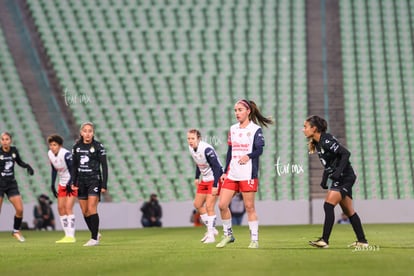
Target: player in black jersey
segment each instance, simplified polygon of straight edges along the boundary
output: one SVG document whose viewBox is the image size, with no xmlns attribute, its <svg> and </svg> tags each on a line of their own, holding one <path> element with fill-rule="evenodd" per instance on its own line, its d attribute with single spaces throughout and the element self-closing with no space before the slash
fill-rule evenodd
<svg viewBox="0 0 414 276">
<path fill-rule="evenodd" d="M 29 175 L 33 175 L 34 171 L 30 165 L 22 161 L 18 152 L 17 148 L 11 145 L 12 141 L 12 137 L 10 133 L 6 132 L 1 134 L 0 163 L 0 210 L 2 205 L 5 193 L 15 209 L 14 225 L 13 228 L 12 236 L 21 242 L 24 242 L 25 240 L 20 231 L 23 215 L 23 202 L 19 191 L 17 182 L 15 178 L 14 171 L 14 167 L 15 163 L 22 167 L 26 169 Z"/>
<path fill-rule="evenodd" d="M 329 239 L 335 219 L 334 214 L 334 209 L 338 202 L 343 211 L 349 218 L 358 241 L 351 244 L 350 247 L 369 247 L 364 233 L 360 218 L 353 208 L 352 199 L 352 187 L 356 180 L 356 176 L 349 160 L 350 156 L 350 152 L 336 140 L 336 138 L 327 132 L 327 122 L 322 118 L 313 114 L 305 120 L 303 130 L 304 134 L 308 140 L 309 153 L 313 153 L 317 152 L 324 169 L 321 185 L 322 189 L 328 189 L 324 204 L 325 218 L 322 237 L 315 241 L 310 241 L 309 244 L 315 247 L 324 248 L 329 248 Z"/>
<path fill-rule="evenodd" d="M 97 212 L 97 208 L 101 192 L 104 193 L 107 191 L 107 187 L 108 171 L 106 153 L 104 146 L 101 143 L 94 139 L 94 127 L 92 123 L 86 122 L 80 127 L 80 138 L 73 147 L 72 152 L 73 157 L 72 172 L 73 189 L 78 190 L 78 199 L 85 220 L 88 227 L 91 232 L 91 239 L 83 246 L 94 246 L 99 244 L 100 235 L 99 230 L 99 216 Z"/>
</svg>

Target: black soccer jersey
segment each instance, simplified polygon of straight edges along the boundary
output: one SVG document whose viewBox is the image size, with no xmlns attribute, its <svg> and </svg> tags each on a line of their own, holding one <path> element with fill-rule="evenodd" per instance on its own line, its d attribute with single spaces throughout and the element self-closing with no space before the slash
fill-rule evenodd
<svg viewBox="0 0 414 276">
<path fill-rule="evenodd" d="M 322 164 L 325 168 L 325 172 L 330 175 L 333 180 L 338 180 L 342 176 L 350 174 L 354 174 L 352 167 L 349 160 L 350 152 L 337 141 L 335 137 L 328 133 L 322 133 L 319 142 L 315 144 L 319 158 Z"/>
<path fill-rule="evenodd" d="M 106 152 L 104 147 L 99 141 L 93 140 L 90 144 L 86 144 L 81 141 L 77 143 L 73 146 L 72 153 L 73 157 L 72 176 L 72 180 L 75 185 L 77 185 L 79 181 L 86 182 L 98 179 L 101 181 L 102 188 L 107 189 L 108 170 L 107 165 Z M 102 168 L 102 174 L 101 171 L 101 166 Z"/>
<path fill-rule="evenodd" d="M 11 146 L 9 151 L 7 152 L 3 151 L 3 147 L 0 147 L 0 178 L 3 179 L 15 179 L 14 172 L 14 168 L 15 162 L 20 166 L 24 168 L 28 168 L 28 164 L 27 164 L 21 160 L 20 156 L 16 147 L 12 146 Z"/>
</svg>

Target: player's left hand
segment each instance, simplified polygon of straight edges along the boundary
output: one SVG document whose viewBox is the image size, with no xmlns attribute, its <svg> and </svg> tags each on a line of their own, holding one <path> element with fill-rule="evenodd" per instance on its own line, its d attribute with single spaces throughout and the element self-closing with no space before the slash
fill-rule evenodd
<svg viewBox="0 0 414 276">
<path fill-rule="evenodd" d="M 34 171 L 32 167 L 29 165 L 28 164 L 26 168 L 29 175 L 34 175 Z"/>
<path fill-rule="evenodd" d="M 243 165 L 247 163 L 250 159 L 251 158 L 247 155 L 245 155 L 241 157 L 238 162 L 240 165 Z"/>
<path fill-rule="evenodd" d="M 218 190 L 218 188 L 217 187 L 213 187 L 212 190 L 212 196 L 217 196 Z"/>
</svg>

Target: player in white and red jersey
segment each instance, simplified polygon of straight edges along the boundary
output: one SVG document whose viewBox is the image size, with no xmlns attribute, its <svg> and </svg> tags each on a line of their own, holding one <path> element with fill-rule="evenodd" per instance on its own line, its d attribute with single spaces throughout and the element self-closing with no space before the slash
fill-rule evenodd
<svg viewBox="0 0 414 276">
<path fill-rule="evenodd" d="M 194 207 L 199 211 L 201 219 L 207 227 L 207 231 L 205 235 L 200 241 L 204 243 L 215 243 L 215 236 L 218 232 L 215 227 L 216 216 L 214 210 L 217 198 L 220 192 L 220 178 L 223 173 L 223 168 L 213 146 L 201 140 L 201 135 L 200 130 L 192 129 L 187 132 L 187 139 L 191 156 L 196 164 L 195 185 L 197 189 L 194 201 Z"/>
<path fill-rule="evenodd" d="M 238 123 L 231 126 L 228 136 L 228 149 L 226 161 L 225 174 L 222 178 L 224 182 L 222 186 L 220 197 L 219 204 L 223 226 L 224 236 L 221 242 L 215 246 L 219 248 L 225 247 L 229 243 L 234 242 L 231 220 L 231 213 L 229 208 L 232 198 L 237 192 L 241 192 L 243 197 L 248 220 L 251 238 L 250 244 L 247 248 L 258 248 L 258 220 L 255 208 L 255 193 L 257 192 L 258 184 L 259 156 L 262 154 L 265 143 L 261 127 L 273 123 L 272 120 L 263 116 L 254 102 L 243 99 L 238 101 L 235 105 L 234 110 Z"/>
<path fill-rule="evenodd" d="M 71 188 L 71 174 L 72 156 L 71 152 L 63 147 L 63 138 L 56 134 L 48 136 L 47 141 L 49 146 L 48 157 L 50 161 L 52 173 L 51 182 L 51 188 L 53 193 L 58 200 L 58 211 L 61 224 L 65 234 L 63 238 L 55 242 L 57 243 L 73 243 L 76 241 L 75 236 L 75 215 L 73 211 L 73 207 L 77 196 L 77 191 L 73 191 Z M 59 177 L 58 191 L 55 187 L 55 182 L 58 175 Z"/>
</svg>

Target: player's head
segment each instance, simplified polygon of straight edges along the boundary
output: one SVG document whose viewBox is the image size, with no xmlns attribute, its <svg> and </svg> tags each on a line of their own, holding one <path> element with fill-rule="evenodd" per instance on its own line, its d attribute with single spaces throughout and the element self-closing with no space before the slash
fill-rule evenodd
<svg viewBox="0 0 414 276">
<path fill-rule="evenodd" d="M 315 115 L 311 115 L 305 120 L 304 125 L 304 133 L 306 128 L 309 132 L 311 134 L 315 132 L 318 133 L 322 133 L 326 132 L 328 126 L 326 120 L 319 116 Z"/>
<path fill-rule="evenodd" d="M 63 139 L 60 135 L 56 134 L 51 134 L 53 135 L 48 136 L 47 140 L 49 147 L 49 148 L 52 152 L 52 153 L 56 155 L 59 151 L 63 144 Z"/>
<path fill-rule="evenodd" d="M 267 127 L 269 124 L 273 124 L 273 123 L 272 119 L 264 117 L 261 113 L 255 102 L 250 100 L 242 99 L 238 101 L 237 101 L 234 108 L 235 112 L 236 118 L 241 124 L 245 122 L 246 122 L 246 120 L 252 121 L 256 124 Z"/>
<path fill-rule="evenodd" d="M 6 149 L 10 148 L 12 141 L 12 135 L 8 132 L 4 132 L 2 133 L 1 134 L 1 146 L 5 149 Z"/>
<path fill-rule="evenodd" d="M 308 147 L 309 153 L 314 153 L 315 151 L 315 137 L 320 137 L 320 134 L 326 132 L 328 126 L 326 120 L 316 115 L 311 115 L 306 119 L 304 123 L 303 130 L 302 130 L 306 138 L 308 138 Z M 319 138 L 316 138 L 317 141 Z"/>
<path fill-rule="evenodd" d="M 80 136 L 84 143 L 90 143 L 93 141 L 94 133 L 94 127 L 93 123 L 89 122 L 86 122 L 82 124 L 80 128 Z"/>
<path fill-rule="evenodd" d="M 189 146 L 195 149 L 196 148 L 197 148 L 199 143 L 201 140 L 201 134 L 199 130 L 195 129 L 190 129 L 187 133 L 187 141 Z"/>
</svg>

